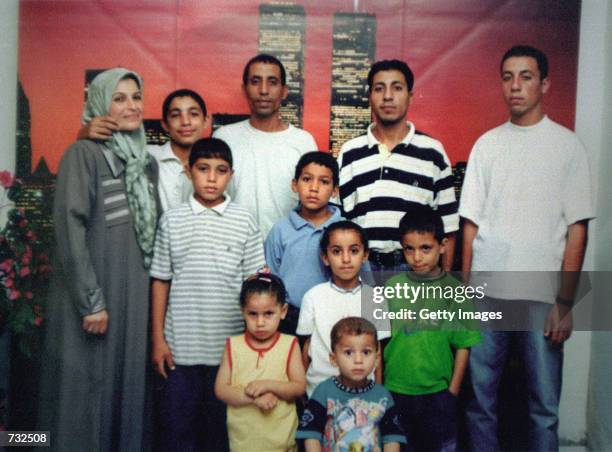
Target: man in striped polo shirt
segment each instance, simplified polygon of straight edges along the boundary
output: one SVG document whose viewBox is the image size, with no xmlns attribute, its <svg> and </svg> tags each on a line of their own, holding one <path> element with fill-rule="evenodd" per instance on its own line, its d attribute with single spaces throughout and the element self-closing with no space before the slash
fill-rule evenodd
<svg viewBox="0 0 612 452">
<path fill-rule="evenodd" d="M 448 242 L 447 251 L 443 256 L 443 268 L 449 270 L 453 261 L 455 239 L 454 234 L 460 227 L 450 162 L 440 142 L 416 130 L 414 124 L 405 120 L 413 93 L 414 76 L 407 63 L 397 60 L 382 60 L 372 65 L 368 75 L 368 98 L 375 122 L 368 127 L 366 134 L 350 140 L 342 146 L 339 158 L 340 176 L 340 198 L 346 217 L 358 223 L 366 230 L 371 248 L 369 257 L 372 271 L 395 271 L 407 269 L 397 233 L 399 222 L 407 209 L 416 204 L 428 205 L 437 210 L 442 217 Z"/>
</svg>

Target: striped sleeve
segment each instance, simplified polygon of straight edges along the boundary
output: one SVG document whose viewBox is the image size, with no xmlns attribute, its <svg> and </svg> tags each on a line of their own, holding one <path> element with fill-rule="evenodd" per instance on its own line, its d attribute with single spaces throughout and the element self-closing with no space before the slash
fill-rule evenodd
<svg viewBox="0 0 612 452">
<path fill-rule="evenodd" d="M 246 242 L 243 256 L 242 275 L 243 280 L 254 273 L 265 265 L 264 248 L 261 233 L 254 220 L 249 214 L 248 222 L 249 224 L 249 233 Z"/>
<path fill-rule="evenodd" d="M 171 280 L 173 276 L 172 266 L 170 252 L 169 221 L 167 216 L 165 213 L 160 219 L 155 241 L 154 254 L 150 270 L 150 276 L 162 280 Z"/>
<path fill-rule="evenodd" d="M 441 143 L 439 150 L 442 158 L 440 162 L 436 162 L 437 176 L 434 182 L 434 206 L 437 206 L 437 210 L 443 221 L 444 225 L 445 233 L 453 232 L 459 230 L 459 224 L 458 205 L 455 194 L 454 185 L 454 179 L 450 162 Z"/>
</svg>

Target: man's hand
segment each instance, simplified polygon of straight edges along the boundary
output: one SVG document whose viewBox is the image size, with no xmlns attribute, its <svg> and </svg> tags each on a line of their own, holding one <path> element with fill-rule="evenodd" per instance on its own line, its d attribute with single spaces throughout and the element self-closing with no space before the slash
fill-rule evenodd
<svg viewBox="0 0 612 452">
<path fill-rule="evenodd" d="M 169 378 L 168 377 L 166 371 L 166 366 L 171 370 L 175 370 L 175 365 L 171 351 L 166 341 L 162 340 L 158 341 L 154 340 L 152 346 L 152 350 L 151 354 L 154 367 L 155 371 L 165 379 Z"/>
<path fill-rule="evenodd" d="M 560 344 L 567 340 L 571 335 L 573 327 L 573 323 L 571 311 L 571 308 L 562 304 L 556 303 L 550 308 L 545 324 L 544 335 L 554 344 Z"/>
<path fill-rule="evenodd" d="M 254 403 L 260 410 L 265 411 L 270 411 L 276 406 L 278 402 L 278 398 L 272 393 L 268 392 L 268 393 L 254 399 Z"/>
<path fill-rule="evenodd" d="M 82 328 L 88 333 L 92 334 L 101 335 L 105 334 L 107 330 L 109 317 L 106 310 L 102 310 L 96 313 L 84 316 L 82 322 Z"/>
<path fill-rule="evenodd" d="M 118 123 L 110 116 L 106 115 L 92 118 L 90 122 L 82 127 L 79 131 L 78 135 L 78 139 L 88 139 L 101 141 L 105 141 L 111 138 L 113 133 L 118 130 Z"/>
</svg>

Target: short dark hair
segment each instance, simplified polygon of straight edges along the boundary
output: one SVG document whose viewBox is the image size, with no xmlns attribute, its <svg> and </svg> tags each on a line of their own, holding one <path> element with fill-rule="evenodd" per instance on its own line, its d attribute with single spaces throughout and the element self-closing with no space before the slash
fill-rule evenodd
<svg viewBox="0 0 612 452">
<path fill-rule="evenodd" d="M 322 151 L 311 151 L 302 155 L 297 164 L 295 170 L 294 179 L 298 180 L 301 175 L 304 168 L 309 164 L 314 163 L 332 170 L 333 186 L 338 186 L 339 182 L 339 169 L 337 161 L 330 153 Z"/>
<path fill-rule="evenodd" d="M 248 297 L 253 294 L 269 293 L 275 297 L 277 304 L 285 304 L 287 301 L 287 292 L 283 282 L 280 277 L 270 273 L 256 273 L 245 280 L 242 285 L 239 298 L 241 307 L 244 308 L 246 305 Z"/>
<path fill-rule="evenodd" d="M 542 51 L 532 46 L 526 45 L 517 45 L 510 48 L 502 57 L 500 65 L 500 73 L 503 73 L 503 65 L 506 60 L 512 57 L 530 57 L 535 59 L 540 73 L 540 80 L 545 79 L 548 75 L 548 58 Z"/>
<path fill-rule="evenodd" d="M 243 85 L 247 86 L 248 82 L 249 71 L 252 64 L 259 63 L 264 63 L 273 64 L 279 67 L 281 79 L 281 83 L 284 87 L 286 84 L 286 72 L 284 67 L 281 61 L 277 58 L 271 55 L 262 53 L 257 55 L 249 60 L 245 66 L 243 72 Z"/>
<path fill-rule="evenodd" d="M 200 107 L 204 116 L 207 116 L 207 109 L 204 101 L 200 95 L 196 92 L 192 90 L 183 88 L 174 91 L 167 95 L 162 105 L 162 118 L 165 123 L 169 112 L 171 102 L 176 98 L 181 97 L 189 97 L 195 100 Z"/>
<path fill-rule="evenodd" d="M 333 223 L 325 229 L 321 238 L 320 243 L 320 250 L 321 254 L 326 254 L 327 248 L 329 246 L 331 235 L 334 232 L 338 230 L 351 230 L 356 232 L 360 238 L 363 245 L 365 251 L 369 250 L 368 249 L 368 240 L 365 232 L 363 228 L 359 225 L 351 221 L 347 220 L 344 220 Z"/>
<path fill-rule="evenodd" d="M 227 162 L 232 169 L 233 163 L 231 149 L 225 141 L 215 138 L 202 138 L 195 142 L 192 147 L 189 157 L 189 167 L 192 168 L 196 161 L 201 158 L 218 158 Z"/>
<path fill-rule="evenodd" d="M 369 70 L 367 81 L 368 81 L 368 90 L 371 90 L 374 77 L 377 73 L 381 71 L 398 70 L 404 75 L 408 90 L 411 92 L 414 84 L 414 77 L 413 73 L 407 64 L 401 60 L 394 59 L 390 60 L 381 60 L 374 63 Z"/>
<path fill-rule="evenodd" d="M 366 334 L 373 336 L 376 345 L 376 349 L 378 349 L 377 331 L 374 325 L 369 321 L 360 317 L 347 317 L 336 322 L 331 331 L 330 337 L 331 343 L 331 352 L 335 351 L 335 347 L 340 341 L 343 335 L 352 335 L 357 336 Z"/>
<path fill-rule="evenodd" d="M 400 241 L 405 234 L 411 232 L 428 233 L 432 233 L 437 241 L 441 243 L 444 238 L 444 225 L 441 217 L 438 212 L 427 205 L 416 205 L 408 210 L 406 212 L 400 221 L 399 226 Z"/>
</svg>

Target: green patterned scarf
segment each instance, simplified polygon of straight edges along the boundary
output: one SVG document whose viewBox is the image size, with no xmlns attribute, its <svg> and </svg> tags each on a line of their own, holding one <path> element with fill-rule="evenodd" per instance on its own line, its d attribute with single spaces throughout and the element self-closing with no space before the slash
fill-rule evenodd
<svg viewBox="0 0 612 452">
<path fill-rule="evenodd" d="M 117 131 L 105 145 L 125 163 L 125 179 L 128 203 L 134 220 L 137 241 L 143 253 L 145 267 L 149 268 L 152 259 L 157 219 L 155 196 L 155 188 L 145 174 L 146 167 L 151 158 L 145 148 L 146 144 L 144 129 L 142 124 L 139 129 L 134 131 Z M 142 91 L 142 81 L 139 75 L 135 73 L 122 68 L 116 68 L 104 72 L 95 77 L 89 86 L 85 108 L 82 117 L 82 121 L 85 125 L 94 117 L 108 114 L 113 94 L 119 82 L 127 76 L 135 78 Z"/>
</svg>

